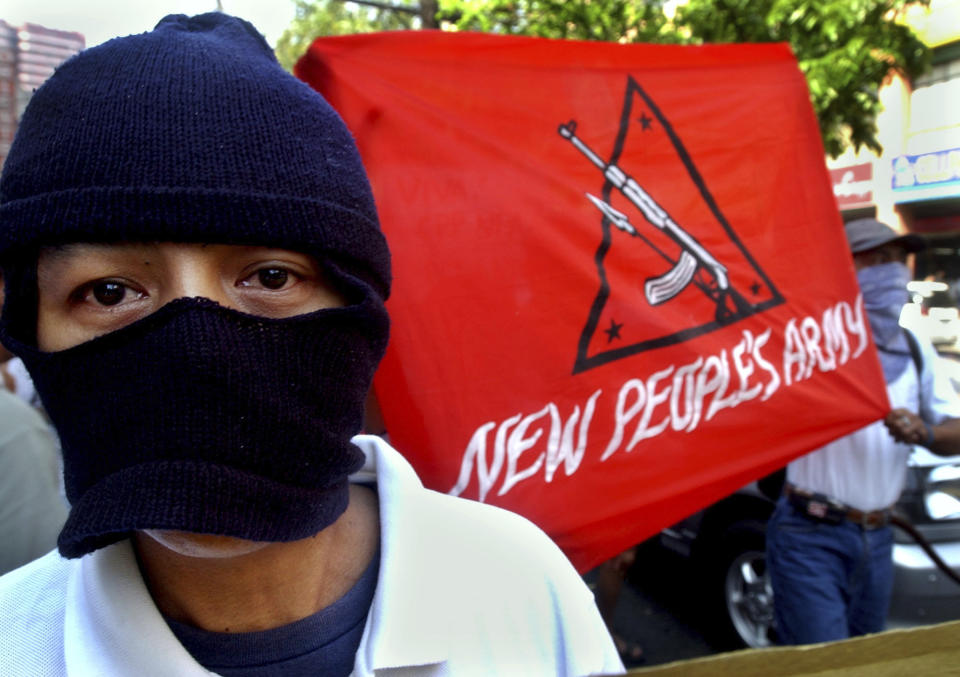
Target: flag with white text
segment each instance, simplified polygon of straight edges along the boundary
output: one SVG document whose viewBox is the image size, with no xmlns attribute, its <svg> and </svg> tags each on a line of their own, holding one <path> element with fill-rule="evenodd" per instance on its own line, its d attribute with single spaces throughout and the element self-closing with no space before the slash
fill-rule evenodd
<svg viewBox="0 0 960 677">
<path fill-rule="evenodd" d="M 664 46 L 574 42 L 463 33 L 401 32 L 318 39 L 297 65 L 296 73 L 326 96 L 353 130 L 368 170 L 394 262 L 391 343 L 374 385 L 391 439 L 431 488 L 508 508 L 527 516 L 551 535 L 580 569 L 588 568 L 809 450 L 882 416 L 888 408 L 883 377 L 872 345 L 803 76 L 786 45 Z"/>
</svg>

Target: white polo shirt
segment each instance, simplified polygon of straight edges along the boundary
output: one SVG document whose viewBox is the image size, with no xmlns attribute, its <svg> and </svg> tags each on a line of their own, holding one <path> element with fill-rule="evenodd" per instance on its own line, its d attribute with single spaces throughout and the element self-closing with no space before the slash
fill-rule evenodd
<svg viewBox="0 0 960 677">
<path fill-rule="evenodd" d="M 805 490 L 822 493 L 860 510 L 869 511 L 890 507 L 899 497 L 905 483 L 910 446 L 895 441 L 881 421 L 877 421 L 792 462 L 787 467 L 787 481 Z M 944 371 L 935 369 L 939 359 L 929 342 L 920 340 L 923 370 L 919 376 L 912 359 L 895 381 L 887 385 L 888 395 L 893 408 L 903 407 L 918 413 L 929 425 L 936 425 L 947 419 L 960 417 L 960 401 Z"/>
<path fill-rule="evenodd" d="M 364 450 L 368 464 L 351 480 L 376 484 L 380 502 L 381 562 L 377 588 L 355 663 L 355 675 L 578 675 L 620 673 L 623 667 L 589 590 L 558 548 L 540 530 L 520 516 L 493 507 L 426 490 L 407 461 L 378 437 L 360 436 L 353 440 Z M 129 541 L 123 541 L 76 560 L 64 560 L 54 552 L 0 579 L 0 673 L 6 677 L 81 676 L 189 677 L 213 674 L 199 666 L 175 638 L 153 602 L 141 576 Z"/>
</svg>

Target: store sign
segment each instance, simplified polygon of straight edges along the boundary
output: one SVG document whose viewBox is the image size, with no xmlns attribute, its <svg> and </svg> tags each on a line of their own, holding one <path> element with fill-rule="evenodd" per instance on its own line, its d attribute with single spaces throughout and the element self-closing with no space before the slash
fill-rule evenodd
<svg viewBox="0 0 960 677">
<path fill-rule="evenodd" d="M 893 159 L 893 172 L 892 187 L 895 193 L 899 193 L 898 202 L 939 197 L 949 197 L 960 196 L 960 149 L 950 149 L 918 155 L 903 155 Z"/>
<path fill-rule="evenodd" d="M 872 205 L 873 201 L 872 185 L 873 179 L 871 162 L 854 165 L 829 170 L 834 194 L 839 209 L 853 209 Z"/>
</svg>

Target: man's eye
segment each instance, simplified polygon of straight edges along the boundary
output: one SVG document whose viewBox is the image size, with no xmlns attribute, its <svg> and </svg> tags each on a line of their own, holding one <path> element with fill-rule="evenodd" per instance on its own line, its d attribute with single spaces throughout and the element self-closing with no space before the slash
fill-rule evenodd
<svg viewBox="0 0 960 677">
<path fill-rule="evenodd" d="M 272 268 L 264 268 L 257 271 L 258 282 L 265 288 L 275 290 L 283 288 L 287 283 L 289 279 L 289 272 L 282 268 L 270 267 Z"/>
<path fill-rule="evenodd" d="M 103 281 L 94 284 L 91 289 L 91 294 L 98 303 L 105 306 L 113 306 L 123 301 L 127 293 L 128 289 L 124 284 L 117 282 L 107 281 Z"/>
</svg>

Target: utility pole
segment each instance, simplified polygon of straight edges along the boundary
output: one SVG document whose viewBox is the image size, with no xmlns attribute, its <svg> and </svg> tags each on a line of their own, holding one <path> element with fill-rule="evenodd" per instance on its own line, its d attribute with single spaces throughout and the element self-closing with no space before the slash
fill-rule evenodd
<svg viewBox="0 0 960 677">
<path fill-rule="evenodd" d="M 420 0 L 420 15 L 423 29 L 436 29 L 440 27 L 437 17 L 439 9 L 438 4 L 438 0 Z"/>
</svg>

